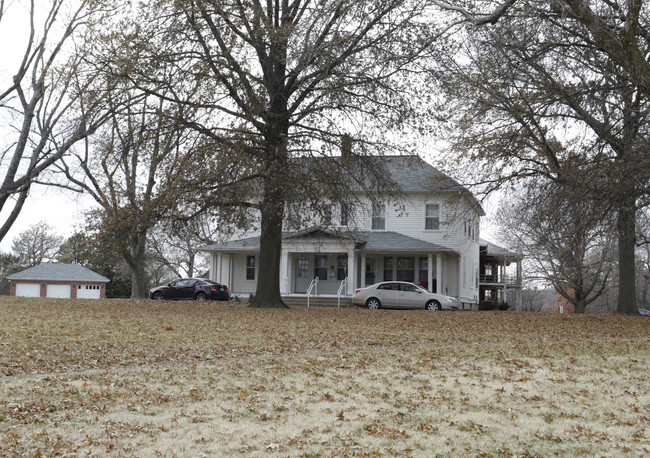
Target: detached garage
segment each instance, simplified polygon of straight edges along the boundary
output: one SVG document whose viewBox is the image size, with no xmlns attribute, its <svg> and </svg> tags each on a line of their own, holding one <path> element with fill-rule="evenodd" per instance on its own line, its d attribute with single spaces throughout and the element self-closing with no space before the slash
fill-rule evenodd
<svg viewBox="0 0 650 458">
<path fill-rule="evenodd" d="M 85 298 L 98 299 L 106 297 L 106 283 L 110 280 L 78 264 L 44 263 L 7 277 L 10 281 L 10 292 L 11 296 L 30 297 L 73 298 Z"/>
</svg>

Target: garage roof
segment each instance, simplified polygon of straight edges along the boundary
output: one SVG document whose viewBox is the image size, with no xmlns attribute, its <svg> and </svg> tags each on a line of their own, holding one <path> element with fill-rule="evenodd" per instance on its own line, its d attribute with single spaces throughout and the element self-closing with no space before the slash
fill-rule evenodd
<svg viewBox="0 0 650 458">
<path fill-rule="evenodd" d="M 45 280 L 56 281 L 95 282 L 109 282 L 109 279 L 89 269 L 77 264 L 49 263 L 43 263 L 39 265 L 14 274 L 7 277 L 10 280 L 32 280 L 41 281 Z"/>
</svg>

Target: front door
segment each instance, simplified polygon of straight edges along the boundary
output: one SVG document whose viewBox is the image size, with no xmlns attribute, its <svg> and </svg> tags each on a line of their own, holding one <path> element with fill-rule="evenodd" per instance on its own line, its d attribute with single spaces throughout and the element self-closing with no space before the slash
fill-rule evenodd
<svg viewBox="0 0 650 458">
<path fill-rule="evenodd" d="M 304 256 L 296 259 L 295 272 L 295 293 L 306 293 L 309 286 L 311 282 L 310 269 L 310 263 L 308 257 Z"/>
<path fill-rule="evenodd" d="M 366 256 L 365 277 L 365 286 L 369 286 L 376 283 L 376 257 Z"/>
</svg>

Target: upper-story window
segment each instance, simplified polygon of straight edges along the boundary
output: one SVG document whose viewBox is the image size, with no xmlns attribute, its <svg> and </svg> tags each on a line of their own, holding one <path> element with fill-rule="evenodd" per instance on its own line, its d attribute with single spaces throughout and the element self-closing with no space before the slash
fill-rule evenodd
<svg viewBox="0 0 650 458">
<path fill-rule="evenodd" d="M 372 204 L 372 224 L 371 228 L 374 230 L 385 230 L 386 224 L 386 220 L 385 216 L 386 212 L 386 208 L 385 204 Z"/>
<path fill-rule="evenodd" d="M 287 230 L 293 231 L 298 229 L 300 225 L 297 210 L 295 204 L 291 203 L 287 206 L 286 222 Z"/>
<path fill-rule="evenodd" d="M 340 226 L 348 226 L 349 222 L 349 209 L 348 205 L 345 204 L 341 204 L 340 209 Z"/>
<path fill-rule="evenodd" d="M 332 217 L 332 212 L 333 208 L 332 204 L 325 204 L 323 208 L 323 219 L 322 223 L 327 226 L 331 225 L 333 220 Z"/>
<path fill-rule="evenodd" d="M 439 208 L 439 204 L 426 204 L 425 225 L 425 230 L 438 230 L 440 225 Z"/>
</svg>

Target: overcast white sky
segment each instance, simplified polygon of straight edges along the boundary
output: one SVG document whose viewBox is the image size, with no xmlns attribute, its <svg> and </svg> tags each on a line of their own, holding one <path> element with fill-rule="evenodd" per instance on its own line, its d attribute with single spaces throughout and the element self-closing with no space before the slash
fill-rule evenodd
<svg viewBox="0 0 650 458">
<path fill-rule="evenodd" d="M 93 202 L 91 198 L 52 187 L 34 186 L 22 211 L 14 225 L 7 235 L 0 243 L 0 251 L 9 252 L 14 238 L 28 227 L 41 221 L 45 221 L 53 227 L 60 236 L 68 237 L 83 224 L 83 212 L 92 206 Z M 7 79 L 12 77 L 18 61 L 22 56 L 27 29 L 26 22 L 26 9 L 24 1 L 16 0 L 11 5 L 8 12 L 0 24 L 0 82 L 0 88 L 5 87 Z M 484 218 L 482 225 L 482 236 L 489 236 L 490 230 L 489 218 Z M 484 207 L 489 216 L 495 212 L 496 204 L 487 202 Z M 0 136 L 7 122 L 0 117 Z M 432 151 L 425 155 L 426 160 L 430 162 Z M 0 221 L 4 221 L 6 210 L 0 214 Z"/>
<path fill-rule="evenodd" d="M 82 212 L 92 204 L 92 200 L 87 197 L 82 197 L 71 192 L 63 192 L 59 189 L 50 187 L 36 186 L 32 188 L 29 198 L 15 224 L 7 235 L 0 243 L 0 251 L 9 252 L 13 240 L 20 232 L 41 221 L 45 221 L 56 229 L 59 235 L 66 237 L 73 233 L 76 225 L 82 224 Z M 5 16 L 0 24 L 0 80 L 0 90 L 6 88 L 6 82 L 11 79 L 23 54 L 28 30 L 26 1 L 16 0 L 10 3 Z M 6 130 L 7 120 L 0 117 L 0 135 L 7 135 Z M 4 221 L 8 212 L 4 210 L 0 215 L 0 221 Z M 45 6 L 47 2 L 37 0 L 36 4 Z"/>
</svg>

